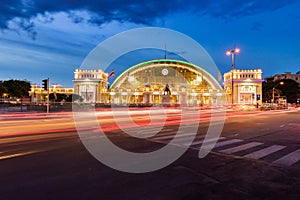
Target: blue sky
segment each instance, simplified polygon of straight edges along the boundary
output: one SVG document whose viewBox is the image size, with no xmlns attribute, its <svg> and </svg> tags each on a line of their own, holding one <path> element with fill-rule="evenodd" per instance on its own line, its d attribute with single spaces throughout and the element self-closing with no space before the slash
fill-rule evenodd
<svg viewBox="0 0 300 200">
<path fill-rule="evenodd" d="M 152 26 L 167 28 L 181 32 L 189 36 L 201 44 L 211 56 L 222 73 L 231 70 L 231 59 L 225 55 L 226 50 L 237 46 L 242 50 L 236 57 L 236 68 L 244 69 L 261 68 L 264 76 L 267 76 L 288 71 L 295 73 L 300 70 L 300 2 L 295 0 L 276 1 L 270 0 L 250 0 L 246 1 L 234 0 L 220 0 L 216 1 L 192 0 L 159 1 L 119 0 L 86 1 L 78 0 L 54 0 L 50 1 L 42 0 L 37 1 L 27 0 L 4 0 L 0 6 L 0 80 L 13 79 L 28 80 L 32 83 L 41 84 L 42 79 L 50 77 L 52 83 L 58 83 L 66 87 L 72 87 L 73 71 L 80 66 L 83 60 L 94 47 L 107 38 L 123 31 L 134 28 Z M 124 62 L 124 68 L 129 67 Z"/>
</svg>

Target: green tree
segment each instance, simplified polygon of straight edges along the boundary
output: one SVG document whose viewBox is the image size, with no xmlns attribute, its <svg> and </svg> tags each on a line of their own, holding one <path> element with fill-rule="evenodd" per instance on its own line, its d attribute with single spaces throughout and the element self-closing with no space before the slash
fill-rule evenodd
<svg viewBox="0 0 300 200">
<path fill-rule="evenodd" d="M 65 94 L 55 93 L 57 94 L 51 93 L 49 95 L 49 100 L 52 101 L 61 102 L 62 100 L 66 100 L 67 99 L 67 95 Z"/>
<path fill-rule="evenodd" d="M 276 87 L 282 91 L 282 96 L 286 96 L 288 104 L 289 103 L 295 103 L 297 102 L 297 98 L 300 93 L 300 85 L 296 81 L 289 79 L 285 79 L 287 80 L 281 80 L 285 83 L 282 85 L 278 85 L 280 86 Z"/>
<path fill-rule="evenodd" d="M 0 97 L 1 97 L 5 94 L 3 93 L 7 93 L 7 91 L 6 87 L 5 87 L 3 82 L 1 80 L 0 83 Z"/>
<path fill-rule="evenodd" d="M 77 101 L 82 102 L 83 100 L 83 99 L 80 95 L 74 94 L 70 95 L 69 95 L 66 100 L 68 102 L 72 102 Z"/>
<path fill-rule="evenodd" d="M 285 80 L 275 81 L 277 82 L 272 81 L 268 81 L 263 83 L 263 102 L 269 102 L 271 101 L 273 92 L 273 87 L 275 96 L 284 96 L 287 98 L 287 102 L 290 103 L 296 103 L 297 101 L 297 97 L 299 96 L 300 92 L 300 88 L 299 84 L 295 81 L 290 79 L 283 79 Z M 283 82 L 284 84 L 282 85 L 278 83 Z"/>
<path fill-rule="evenodd" d="M 25 80 L 15 80 L 11 79 L 11 80 L 4 81 L 2 84 L 5 90 L 9 97 L 14 98 L 21 98 L 23 96 L 28 96 L 29 94 L 30 86 L 30 82 L 29 82 Z"/>
<path fill-rule="evenodd" d="M 84 99 L 80 96 L 76 94 L 73 94 L 69 95 L 57 93 L 58 94 L 50 93 L 49 96 L 49 100 L 52 101 L 61 102 L 63 100 L 67 102 L 73 102 L 78 100 L 78 101 L 82 102 L 83 100 Z"/>
<path fill-rule="evenodd" d="M 274 87 L 276 83 L 273 82 L 275 81 L 265 81 L 264 83 L 263 81 L 262 88 L 262 101 L 265 102 L 271 102 L 272 98 L 273 88 Z M 277 89 L 277 93 L 279 92 Z"/>
</svg>

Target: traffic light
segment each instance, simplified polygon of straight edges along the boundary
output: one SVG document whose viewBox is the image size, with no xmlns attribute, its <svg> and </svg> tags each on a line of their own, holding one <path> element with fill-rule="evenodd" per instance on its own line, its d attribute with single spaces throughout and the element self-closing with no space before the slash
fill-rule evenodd
<svg viewBox="0 0 300 200">
<path fill-rule="evenodd" d="M 44 90 L 48 90 L 49 86 L 49 79 L 46 79 L 42 80 L 43 84 L 42 82 L 43 88 Z"/>
<path fill-rule="evenodd" d="M 257 94 L 256 99 L 257 101 L 260 100 L 260 94 Z"/>
</svg>

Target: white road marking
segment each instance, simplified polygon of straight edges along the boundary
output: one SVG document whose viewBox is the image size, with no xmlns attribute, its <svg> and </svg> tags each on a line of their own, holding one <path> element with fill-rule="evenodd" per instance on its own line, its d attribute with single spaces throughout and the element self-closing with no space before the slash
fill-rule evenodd
<svg viewBox="0 0 300 200">
<path fill-rule="evenodd" d="M 278 145 L 274 145 L 269 147 L 268 147 L 254 152 L 246 155 L 244 157 L 256 159 L 259 159 L 264 157 L 268 155 L 283 149 L 287 147 L 286 146 Z"/>
<path fill-rule="evenodd" d="M 294 164 L 300 160 L 300 149 L 299 149 L 295 150 L 295 151 L 288 154 L 273 162 L 275 164 L 287 166 L 290 166 Z"/>
<path fill-rule="evenodd" d="M 163 136 L 167 136 L 174 135 L 174 133 L 172 132 L 167 132 L 169 133 L 165 132 L 161 133 L 159 132 L 154 135 L 153 136 L 153 131 L 152 133 L 147 131 L 148 132 L 139 132 L 141 133 L 137 132 L 136 134 L 137 134 L 136 136 L 132 134 L 132 135 L 130 136 L 139 138 L 140 136 L 144 136 L 140 138 L 154 138 L 158 137 L 158 138 Z M 126 131 L 125 132 L 126 134 Z"/>
<path fill-rule="evenodd" d="M 176 138 L 176 143 L 183 145 L 185 142 L 191 140 L 191 137 L 183 137 L 185 136 L 181 137 L 177 139 Z M 196 138 L 202 139 L 200 138 L 202 138 L 203 140 L 204 136 L 198 136 L 200 137 L 195 137 L 191 142 Z"/>
<path fill-rule="evenodd" d="M 245 150 L 251 148 L 258 146 L 263 144 L 264 143 L 256 142 L 252 142 L 242 145 L 226 149 L 225 149 L 218 152 L 230 154 Z"/>
<path fill-rule="evenodd" d="M 197 144 L 202 144 L 204 141 L 204 137 L 200 138 L 199 139 L 201 140 L 198 140 L 198 137 L 197 140 L 196 140 L 191 144 L 190 145 L 190 146 L 199 145 Z M 224 137 L 220 137 L 218 138 L 213 138 L 207 139 L 207 142 L 211 142 L 221 140 L 227 139 Z M 183 145 L 187 146 L 188 144 L 189 146 L 189 143 L 184 143 Z"/>
<path fill-rule="evenodd" d="M 215 144 L 214 148 L 216 148 L 232 144 L 237 143 L 242 141 L 244 140 L 238 139 L 230 139 L 232 140 L 222 141 L 224 142 L 219 142 Z M 211 146 L 209 145 L 205 145 L 201 146 L 202 149 L 206 149 L 204 148 Z"/>
<path fill-rule="evenodd" d="M 173 138 L 176 136 L 177 138 L 180 137 L 184 137 L 198 134 L 196 133 L 186 133 L 188 134 L 183 134 L 179 135 L 173 134 L 169 136 L 159 136 L 154 138 L 160 140 L 161 140 Z"/>
<path fill-rule="evenodd" d="M 158 132 L 156 131 L 158 130 L 153 129 L 153 131 L 148 129 L 147 129 L 144 131 L 138 132 L 140 130 L 136 130 L 138 133 L 136 134 L 141 135 L 150 135 L 152 137 L 159 138 L 161 137 L 173 135 L 174 137 L 175 133 L 184 133 L 181 131 L 174 132 L 173 129 L 166 130 Z M 153 134 L 154 130 L 156 132 L 157 132 L 154 136 Z M 172 132 L 169 131 L 172 130 Z M 126 131 L 125 132 L 126 134 Z"/>
</svg>

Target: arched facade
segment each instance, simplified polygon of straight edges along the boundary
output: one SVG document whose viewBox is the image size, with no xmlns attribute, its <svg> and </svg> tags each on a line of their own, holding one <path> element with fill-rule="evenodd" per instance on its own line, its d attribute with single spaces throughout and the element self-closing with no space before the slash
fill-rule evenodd
<svg viewBox="0 0 300 200">
<path fill-rule="evenodd" d="M 148 105 L 158 105 L 162 104 L 177 105 L 206 105 L 214 103 L 222 104 L 225 103 L 225 96 L 222 88 L 212 75 L 200 67 L 188 62 L 178 60 L 162 59 L 157 60 L 152 60 L 135 65 L 129 68 L 120 75 L 113 83 L 110 88 L 109 99 L 109 104 L 126 105 L 141 105 L 139 104 Z"/>
</svg>

